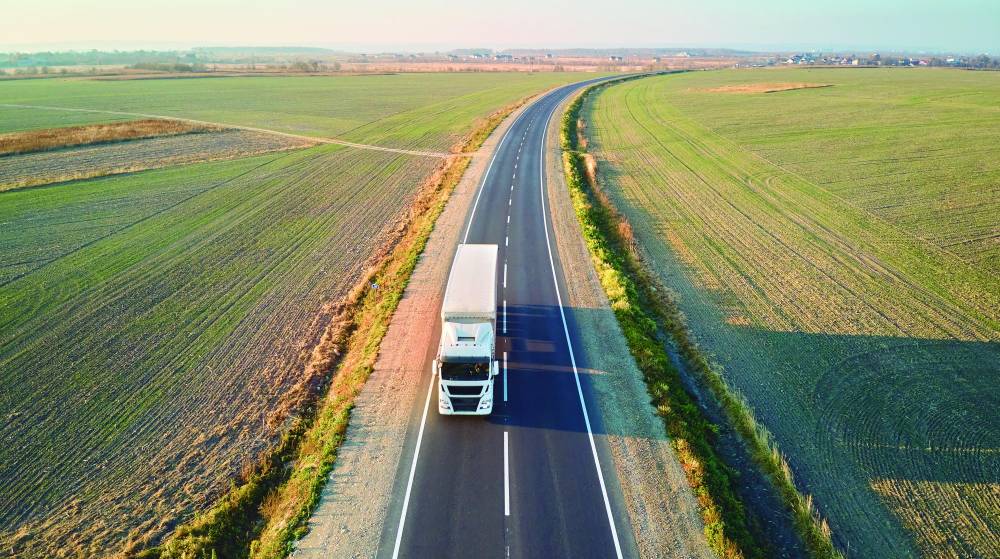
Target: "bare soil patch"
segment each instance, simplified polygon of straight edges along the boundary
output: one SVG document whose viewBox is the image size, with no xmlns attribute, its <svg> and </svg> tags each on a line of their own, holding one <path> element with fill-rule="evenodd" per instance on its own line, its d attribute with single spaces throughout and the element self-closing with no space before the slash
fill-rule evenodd
<svg viewBox="0 0 1000 559">
<path fill-rule="evenodd" d="M 54 128 L 4 134 L 0 135 L 0 155 L 16 154 L 50 150 L 68 147 L 89 145 L 127 140 L 221 130 L 221 128 L 205 124 L 196 124 L 188 121 L 157 119 L 143 119 L 131 121 Z"/>
<path fill-rule="evenodd" d="M 112 144 L 78 145 L 64 149 L 0 155 L 0 192 L 17 188 L 30 187 L 192 163 L 236 158 L 307 147 L 312 144 L 304 140 L 291 137 L 244 130 L 218 130 L 213 132 L 188 135 L 178 133 L 155 137 L 146 137 Z"/>
<path fill-rule="evenodd" d="M 770 93 L 803 89 L 832 87 L 834 84 L 815 83 L 799 82 L 797 83 L 758 83 L 731 85 L 722 86 L 708 89 L 704 91 L 719 93 L 742 93 L 746 94 L 759 93 Z"/>
</svg>

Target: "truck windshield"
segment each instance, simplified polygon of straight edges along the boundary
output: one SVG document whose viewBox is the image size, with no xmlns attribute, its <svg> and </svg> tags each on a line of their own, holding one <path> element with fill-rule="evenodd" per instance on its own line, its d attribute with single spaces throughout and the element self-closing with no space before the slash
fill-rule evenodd
<svg viewBox="0 0 1000 559">
<path fill-rule="evenodd" d="M 469 381 L 476 380 L 487 380 L 490 378 L 489 361 L 482 361 L 478 362 L 441 362 L 441 378 L 445 380 L 465 380 Z"/>
</svg>

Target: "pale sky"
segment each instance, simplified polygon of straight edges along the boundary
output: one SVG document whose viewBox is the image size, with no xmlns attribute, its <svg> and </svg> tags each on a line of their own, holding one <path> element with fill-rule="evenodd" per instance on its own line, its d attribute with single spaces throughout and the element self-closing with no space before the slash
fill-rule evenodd
<svg viewBox="0 0 1000 559">
<path fill-rule="evenodd" d="M 0 50 L 51 48 L 184 48 L 193 46 L 252 45 L 324 46 L 354 50 L 431 50 L 464 47 L 502 48 L 519 47 L 644 47 L 669 46 L 731 47 L 761 49 L 899 49 L 1000 54 L 1000 0 L 774 0 L 750 2 L 735 0 L 488 0 L 211 0 L 0 0 Z"/>
</svg>

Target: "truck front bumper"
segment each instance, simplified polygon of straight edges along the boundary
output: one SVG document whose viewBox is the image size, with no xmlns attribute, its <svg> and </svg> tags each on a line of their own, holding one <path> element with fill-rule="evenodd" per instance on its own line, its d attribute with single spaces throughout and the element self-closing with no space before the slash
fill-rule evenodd
<svg viewBox="0 0 1000 559">
<path fill-rule="evenodd" d="M 439 399 L 439 406 L 438 410 L 441 415 L 488 415 L 492 413 L 492 402 L 483 403 L 481 398 L 461 398 L 453 397 L 451 403 L 446 395 Z M 468 409 L 461 400 L 476 400 L 477 402 L 468 404 Z"/>
</svg>

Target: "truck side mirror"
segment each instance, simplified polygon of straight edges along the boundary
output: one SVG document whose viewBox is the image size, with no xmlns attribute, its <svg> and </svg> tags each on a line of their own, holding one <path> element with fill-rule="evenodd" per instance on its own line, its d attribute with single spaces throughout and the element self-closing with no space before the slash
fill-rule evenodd
<svg viewBox="0 0 1000 559">
<path fill-rule="evenodd" d="M 432 377 L 437 373 L 438 367 L 438 359 L 437 361 L 436 359 L 432 361 L 432 370 L 431 368 Z"/>
</svg>

